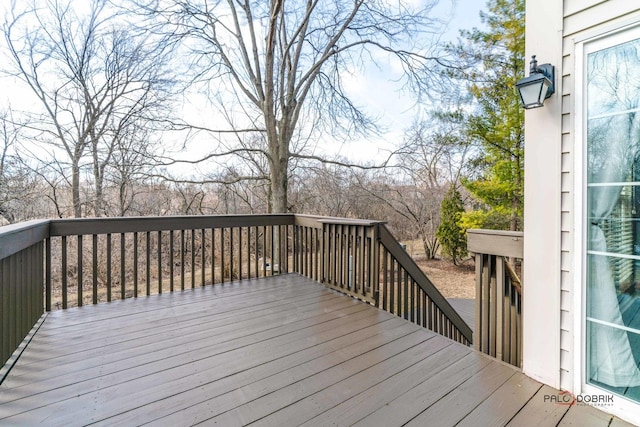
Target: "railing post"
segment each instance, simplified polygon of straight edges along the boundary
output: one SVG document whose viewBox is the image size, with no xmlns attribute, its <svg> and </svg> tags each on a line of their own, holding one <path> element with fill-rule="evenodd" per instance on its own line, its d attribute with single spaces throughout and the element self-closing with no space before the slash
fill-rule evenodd
<svg viewBox="0 0 640 427">
<path fill-rule="evenodd" d="M 496 271 L 495 292 L 496 322 L 495 345 L 496 358 L 503 360 L 503 341 L 506 317 L 504 315 L 504 290 L 505 284 L 504 257 L 496 257 Z"/>
<path fill-rule="evenodd" d="M 482 288 L 481 299 L 475 302 L 481 304 L 483 329 L 481 345 L 481 351 L 491 355 L 490 346 L 491 323 L 490 320 L 490 288 L 492 272 L 491 269 L 492 262 L 490 256 L 486 256 L 485 262 L 483 263 Z"/>
<path fill-rule="evenodd" d="M 46 240 L 45 259 L 45 311 L 51 311 L 51 294 L 52 290 L 51 285 L 51 238 L 47 236 Z"/>
<path fill-rule="evenodd" d="M 380 223 L 377 223 L 372 227 L 373 235 L 370 242 L 371 247 L 370 250 L 370 264 L 369 279 L 374 301 L 377 307 L 379 301 L 380 269 Z"/>
<path fill-rule="evenodd" d="M 325 276 L 326 261 L 325 258 L 325 237 L 324 224 L 317 231 L 317 240 L 315 249 L 317 252 L 317 260 L 318 264 L 317 281 L 324 284 Z"/>
<path fill-rule="evenodd" d="M 476 252 L 475 256 L 476 294 L 476 299 L 475 310 L 476 314 L 475 319 L 475 326 L 473 334 L 473 338 L 474 348 L 478 351 L 482 351 L 481 343 L 483 339 L 484 324 L 483 323 L 483 307 L 481 303 L 483 292 L 483 287 L 484 255 Z"/>
</svg>

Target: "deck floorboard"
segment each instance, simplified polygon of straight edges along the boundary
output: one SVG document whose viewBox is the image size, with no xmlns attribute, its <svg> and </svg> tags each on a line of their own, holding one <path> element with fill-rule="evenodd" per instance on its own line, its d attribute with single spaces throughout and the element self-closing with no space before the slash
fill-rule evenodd
<svg viewBox="0 0 640 427">
<path fill-rule="evenodd" d="M 299 425 L 316 426 L 487 425 L 624 425 L 623 422 L 593 408 L 576 406 L 569 408 L 542 401 L 545 394 L 557 392 L 530 379 L 512 367 L 371 306 L 335 292 L 299 275 L 291 274 L 205 287 L 53 312 L 49 314 L 0 388 L 0 425 L 161 425 L 241 425 L 278 426 Z"/>
</svg>

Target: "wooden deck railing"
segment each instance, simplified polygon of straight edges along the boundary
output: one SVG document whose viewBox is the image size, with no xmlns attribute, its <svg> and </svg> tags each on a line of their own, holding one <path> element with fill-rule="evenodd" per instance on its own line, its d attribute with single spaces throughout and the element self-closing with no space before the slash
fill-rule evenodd
<svg viewBox="0 0 640 427">
<path fill-rule="evenodd" d="M 296 215 L 295 242 L 295 254 L 294 271 L 323 283 L 332 288 L 374 304 L 377 298 L 378 282 L 378 266 L 374 263 L 378 256 L 376 245 L 377 236 L 376 229 L 377 221 L 357 220 Z"/>
<path fill-rule="evenodd" d="M 471 345 L 473 332 L 391 234 L 384 223 L 378 221 L 350 220 L 296 215 L 294 271 L 324 283 L 329 287 L 366 301 L 378 307 L 464 344 Z"/>
<path fill-rule="evenodd" d="M 50 234 L 47 239 L 46 264 L 51 271 L 46 280 L 46 310 L 146 295 L 236 280 L 273 274 L 277 268 L 286 273 L 292 248 L 287 244 L 293 222 L 292 215 L 230 215 L 226 216 L 204 216 L 78 219 L 57 220 L 51 221 Z M 53 283 L 60 287 L 52 288 Z"/>
<path fill-rule="evenodd" d="M 396 306 L 396 314 L 402 313 L 403 317 L 450 338 L 468 345 L 472 344 L 472 330 L 442 295 L 421 269 L 401 246 L 384 225 L 380 225 L 379 231 L 382 255 L 382 265 L 383 281 L 379 306 L 383 309 L 392 312 L 393 307 Z"/>
<path fill-rule="evenodd" d="M 474 344 L 476 349 L 518 367 L 522 367 L 522 282 L 517 272 L 522 268 L 524 234 L 520 232 L 485 230 L 467 230 L 469 251 L 475 254 L 476 284 L 476 319 L 474 337 Z"/>
<path fill-rule="evenodd" d="M 16 350 L 16 356 L 20 353 L 19 347 L 32 328 L 39 320 L 43 313 L 43 282 L 44 278 L 43 259 L 43 242 L 49 233 L 49 221 L 30 221 L 20 224 L 12 225 L 0 228 L 0 369 Z M 0 383 L 7 372 L 2 369 L 0 375 Z"/>
<path fill-rule="evenodd" d="M 391 235 L 382 222 L 282 214 L 278 215 L 251 215 L 69 219 L 34 221 L 0 228 L 0 366 L 10 358 L 45 311 L 110 301 L 280 273 L 297 272 L 466 344 L 471 344 L 471 331 Z"/>
</svg>

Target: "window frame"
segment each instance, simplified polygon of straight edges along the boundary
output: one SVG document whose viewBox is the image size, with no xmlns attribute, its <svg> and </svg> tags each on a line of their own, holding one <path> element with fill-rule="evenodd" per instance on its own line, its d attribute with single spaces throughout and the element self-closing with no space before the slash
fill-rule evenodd
<svg viewBox="0 0 640 427">
<path fill-rule="evenodd" d="M 587 204 L 588 179 L 587 170 L 587 94 L 587 57 L 590 53 L 619 45 L 626 42 L 640 38 L 640 18 L 636 17 L 614 27 L 608 26 L 596 33 L 588 34 L 579 39 L 574 40 L 575 63 L 573 72 L 575 77 L 574 96 L 575 119 L 573 128 L 575 133 L 574 172 L 574 220 L 577 221 L 574 225 L 575 236 L 574 241 L 574 273 L 573 323 L 574 337 L 573 350 L 573 394 L 611 394 L 608 390 L 587 383 L 587 300 L 586 296 L 588 241 L 588 218 L 589 212 Z M 605 409 L 615 414 L 630 414 L 638 411 L 640 403 L 615 394 L 614 405 Z"/>
</svg>

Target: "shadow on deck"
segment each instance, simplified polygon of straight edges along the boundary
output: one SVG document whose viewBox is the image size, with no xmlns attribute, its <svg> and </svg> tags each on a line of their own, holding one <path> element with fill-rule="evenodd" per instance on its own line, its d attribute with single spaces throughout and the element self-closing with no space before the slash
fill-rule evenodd
<svg viewBox="0 0 640 427">
<path fill-rule="evenodd" d="M 0 388 L 0 424 L 30 425 L 137 425 L 147 423 L 166 425 L 216 424 L 221 425 L 381 425 L 474 425 L 626 425 L 619 420 L 588 406 L 564 406 L 544 401 L 545 397 L 559 393 L 523 375 L 519 370 L 374 307 L 328 289 L 296 273 L 76 308 L 49 313 Z"/>
</svg>

